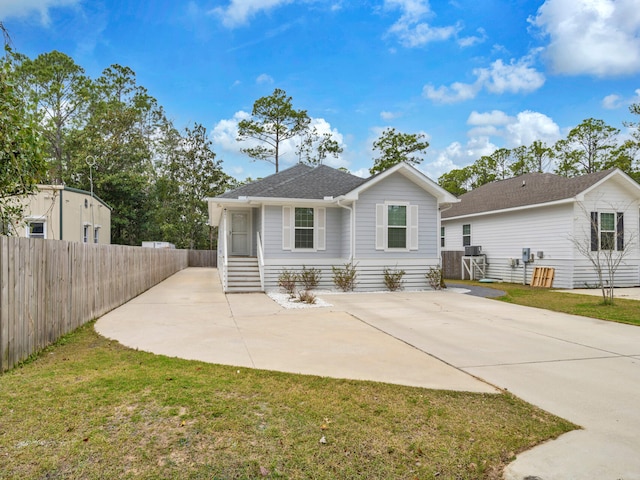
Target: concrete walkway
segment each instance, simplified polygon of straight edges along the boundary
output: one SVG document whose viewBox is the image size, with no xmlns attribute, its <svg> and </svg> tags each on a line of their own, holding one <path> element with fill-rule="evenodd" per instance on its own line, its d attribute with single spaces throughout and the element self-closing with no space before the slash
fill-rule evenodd
<svg viewBox="0 0 640 480">
<path fill-rule="evenodd" d="M 98 320 L 95 330 L 128 346 L 168 355 L 234 365 L 330 376 L 374 380 L 426 387 L 490 392 L 493 388 L 471 376 L 479 377 L 551 412 L 585 427 L 524 453 L 504 471 L 507 480 L 640 480 L 640 328 L 502 303 L 492 300 L 449 292 L 328 295 L 322 297 L 334 307 L 302 310 L 284 310 L 263 294 L 222 295 L 214 269 L 187 269 Z"/>
</svg>

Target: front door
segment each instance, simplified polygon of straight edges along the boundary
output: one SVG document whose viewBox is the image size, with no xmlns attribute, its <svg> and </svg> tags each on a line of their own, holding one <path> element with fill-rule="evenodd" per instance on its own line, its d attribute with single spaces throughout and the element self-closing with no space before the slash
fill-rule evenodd
<svg viewBox="0 0 640 480">
<path fill-rule="evenodd" d="M 230 232 L 231 240 L 231 255 L 245 256 L 249 256 L 249 216 L 247 212 L 231 212 L 231 228 Z"/>
</svg>

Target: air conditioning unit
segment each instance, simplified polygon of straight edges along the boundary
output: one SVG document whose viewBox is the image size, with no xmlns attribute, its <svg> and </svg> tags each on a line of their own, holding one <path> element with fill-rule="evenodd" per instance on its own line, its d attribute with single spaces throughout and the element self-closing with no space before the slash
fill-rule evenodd
<svg viewBox="0 0 640 480">
<path fill-rule="evenodd" d="M 480 246 L 466 246 L 465 249 L 465 256 L 478 256 L 482 254 L 482 247 Z"/>
</svg>

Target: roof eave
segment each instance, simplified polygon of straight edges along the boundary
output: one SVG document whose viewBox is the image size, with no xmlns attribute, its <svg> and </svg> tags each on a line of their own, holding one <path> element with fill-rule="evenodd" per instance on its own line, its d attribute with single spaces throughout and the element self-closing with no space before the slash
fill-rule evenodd
<svg viewBox="0 0 640 480">
<path fill-rule="evenodd" d="M 252 197 L 248 196 L 236 199 L 230 198 L 223 198 L 217 197 L 204 199 L 210 203 L 222 206 L 251 205 L 281 205 L 294 204 L 298 205 L 303 204 L 332 204 L 336 203 L 336 198 L 332 197 L 326 197 L 321 199 L 299 198 L 275 197 Z"/>
<path fill-rule="evenodd" d="M 570 197 L 568 198 L 562 199 L 550 202 L 538 203 L 503 209 L 491 210 L 448 217 L 442 217 L 442 221 L 457 220 L 496 214 L 509 213 L 526 210 L 560 205 L 573 203 L 579 200 L 575 197 Z"/>
</svg>

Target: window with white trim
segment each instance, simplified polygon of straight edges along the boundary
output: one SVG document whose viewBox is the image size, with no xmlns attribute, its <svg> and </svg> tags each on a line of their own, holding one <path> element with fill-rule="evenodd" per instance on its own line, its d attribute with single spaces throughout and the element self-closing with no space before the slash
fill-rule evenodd
<svg viewBox="0 0 640 480">
<path fill-rule="evenodd" d="M 29 238 L 42 238 L 42 239 L 46 238 L 46 225 L 45 221 L 27 221 L 27 227 L 26 236 Z"/>
<path fill-rule="evenodd" d="M 294 217 L 294 249 L 314 249 L 314 208 L 304 207 L 305 208 L 296 207 Z"/>
<path fill-rule="evenodd" d="M 445 227 L 443 226 L 441 226 L 440 239 L 440 245 L 441 247 L 445 247 Z"/>
<path fill-rule="evenodd" d="M 386 204 L 376 204 L 376 231 L 375 248 L 379 250 L 418 250 L 418 205 L 412 205 L 408 203 L 394 202 L 387 202 Z"/>
<path fill-rule="evenodd" d="M 93 242 L 94 244 L 98 244 L 99 242 L 99 233 L 100 227 L 98 226 L 96 227 L 94 227 L 93 236 Z"/>
<path fill-rule="evenodd" d="M 303 250 L 312 251 L 325 250 L 326 240 L 325 236 L 326 228 L 326 209 L 323 207 L 299 207 L 283 206 L 283 228 L 282 232 L 283 236 L 282 246 L 283 250 Z"/>
<path fill-rule="evenodd" d="M 462 227 L 463 232 L 462 233 L 463 246 L 470 246 L 471 244 L 471 225 L 469 224 L 464 224 Z"/>
<path fill-rule="evenodd" d="M 84 225 L 83 226 L 83 243 L 88 243 L 89 239 L 89 229 L 90 225 L 86 224 Z"/>
<path fill-rule="evenodd" d="M 387 249 L 397 248 L 406 249 L 407 247 L 407 205 L 387 205 Z"/>
</svg>

